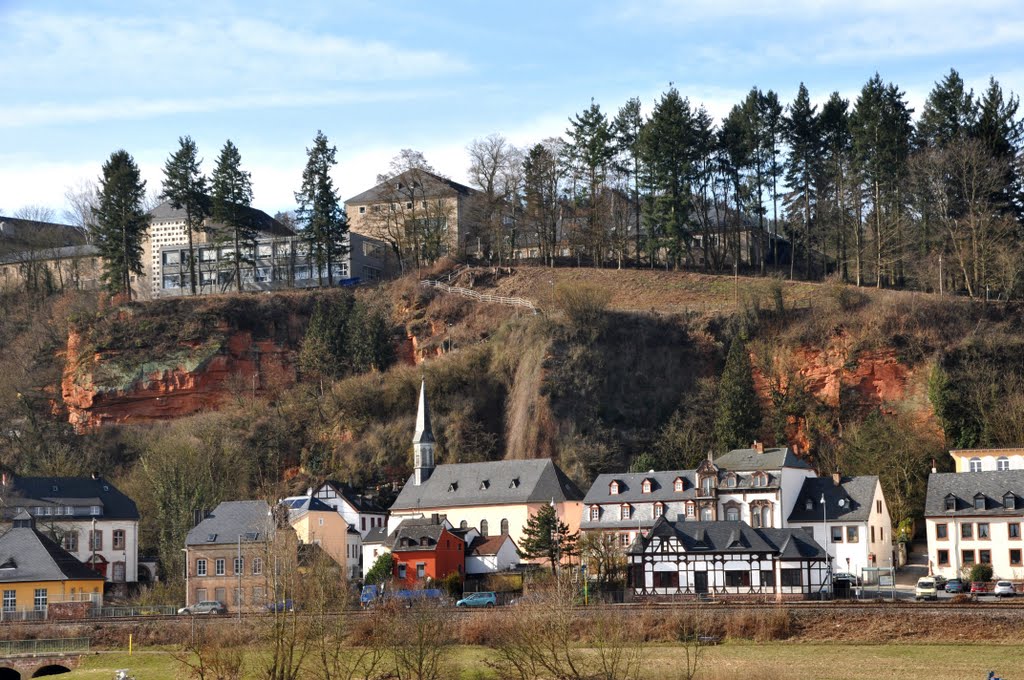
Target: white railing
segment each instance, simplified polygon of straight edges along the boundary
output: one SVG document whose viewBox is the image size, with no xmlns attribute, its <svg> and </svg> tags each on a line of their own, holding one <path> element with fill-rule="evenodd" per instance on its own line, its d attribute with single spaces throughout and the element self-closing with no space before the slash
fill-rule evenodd
<svg viewBox="0 0 1024 680">
<path fill-rule="evenodd" d="M 520 307 L 528 309 L 534 314 L 539 314 L 541 310 L 529 299 L 517 297 L 507 297 L 488 294 L 483 294 L 473 290 L 449 285 L 440 281 L 426 279 L 419 281 L 421 285 L 432 287 L 451 294 L 459 295 L 484 302 Z"/>
</svg>

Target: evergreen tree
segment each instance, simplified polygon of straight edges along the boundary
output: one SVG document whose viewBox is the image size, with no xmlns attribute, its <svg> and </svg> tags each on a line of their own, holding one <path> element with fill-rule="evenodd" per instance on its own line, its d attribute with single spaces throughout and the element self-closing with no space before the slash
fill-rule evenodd
<svg viewBox="0 0 1024 680">
<path fill-rule="evenodd" d="M 593 101 L 587 110 L 569 119 L 570 125 L 566 132 L 568 139 L 565 149 L 567 160 L 575 175 L 581 177 L 582 184 L 572 197 L 578 210 L 582 207 L 586 216 L 586 227 L 583 240 L 593 260 L 594 266 L 600 266 L 604 257 L 605 223 L 599 204 L 600 191 L 606 179 L 614 153 L 612 142 L 612 131 L 606 115 L 601 111 L 600 106 Z"/>
<path fill-rule="evenodd" d="M 853 182 L 851 176 L 851 139 L 848 107 L 849 101 L 842 98 L 834 91 L 822 108 L 819 118 L 822 147 L 822 160 L 818 194 L 818 218 L 820 231 L 834 243 L 836 261 L 844 281 L 848 280 L 848 239 L 851 222 L 849 215 L 850 200 L 848 194 Z M 860 229 L 858 224 L 855 236 L 857 283 L 860 284 Z"/>
<path fill-rule="evenodd" d="M 715 437 L 719 447 L 728 450 L 747 444 L 754 439 L 761 424 L 760 402 L 754 387 L 750 361 L 744 341 L 737 337 L 731 343 L 719 387 L 718 405 L 715 420 Z"/>
<path fill-rule="evenodd" d="M 347 218 L 330 176 L 330 170 L 335 164 L 336 148 L 328 145 L 327 137 L 319 130 L 312 148 L 307 149 L 307 164 L 303 172 L 301 190 L 294 195 L 299 207 L 296 213 L 297 220 L 302 226 L 302 233 L 310 248 L 317 268 L 319 282 L 322 286 L 325 272 L 329 286 L 333 286 L 335 266 L 347 251 L 346 238 L 348 229 Z"/>
<path fill-rule="evenodd" d="M 965 84 L 956 70 L 951 69 L 949 74 L 932 89 L 925 103 L 916 128 L 917 144 L 923 147 L 934 147 L 943 148 L 953 141 L 969 134 L 974 127 L 977 116 L 977 108 L 974 101 L 973 92 L 965 89 Z"/>
<path fill-rule="evenodd" d="M 250 246 L 254 254 L 258 231 L 252 223 L 249 207 L 253 197 L 250 173 L 242 170 L 240 152 L 229 138 L 221 150 L 212 176 L 213 218 L 227 230 L 218 240 L 230 240 L 233 244 L 234 277 L 237 290 L 242 291 L 241 266 L 244 259 L 242 246 Z M 255 267 L 255 258 L 251 262 Z"/>
<path fill-rule="evenodd" d="M 560 167 L 549 139 L 549 143 L 539 143 L 530 149 L 523 164 L 524 190 L 527 223 L 536 237 L 541 259 L 553 267 L 555 262 L 560 210 L 559 206 L 561 174 Z"/>
<path fill-rule="evenodd" d="M 774 266 L 778 266 L 777 238 L 778 230 L 778 180 L 784 169 L 783 165 L 779 160 L 784 132 L 785 120 L 783 114 L 783 108 L 775 91 L 769 90 L 761 99 L 762 142 L 764 146 L 766 163 L 766 170 L 770 183 L 770 191 L 773 209 L 772 226 L 772 261 Z M 764 261 L 762 257 L 762 270 Z"/>
<path fill-rule="evenodd" d="M 148 227 L 148 219 L 142 208 L 142 202 L 145 195 L 145 183 L 134 160 L 126 150 L 115 151 L 103 166 L 98 195 L 98 205 L 94 208 L 95 228 L 95 242 L 103 263 L 102 279 L 108 290 L 114 293 L 123 293 L 131 297 L 131 274 L 142 276 L 142 239 Z"/>
<path fill-rule="evenodd" d="M 728 205 L 727 195 L 730 188 L 732 190 L 733 208 L 731 219 L 725 209 L 719 227 L 723 231 L 731 234 L 728 246 L 732 252 L 733 265 L 737 272 L 741 258 L 739 233 L 743 225 L 743 216 L 747 211 L 751 200 L 749 187 L 744 180 L 745 173 L 752 163 L 753 151 L 750 146 L 750 137 L 747 133 L 747 117 L 741 105 L 735 105 L 723 121 L 718 133 L 717 156 L 717 169 L 725 187 L 726 199 L 724 203 Z"/>
<path fill-rule="evenodd" d="M 523 536 L 519 545 L 519 551 L 522 557 L 529 559 L 544 559 L 550 562 L 552 574 L 557 574 L 557 566 L 561 558 L 577 554 L 578 533 L 570 533 L 568 525 L 558 519 L 553 504 L 545 504 L 533 515 L 528 520 L 527 524 L 523 529 Z"/>
<path fill-rule="evenodd" d="M 997 196 L 993 197 L 993 204 L 1016 216 L 1018 221 L 1024 221 L 1024 158 L 1021 147 L 1024 136 L 1024 119 L 1018 118 L 1019 98 L 1012 95 L 1006 99 L 998 82 L 993 78 L 978 104 L 978 118 L 972 135 L 981 142 L 992 156 L 1003 168 L 1005 189 Z"/>
<path fill-rule="evenodd" d="M 819 164 L 822 151 L 818 117 L 816 113 L 817 107 L 811 105 L 807 88 L 801 83 L 796 98 L 789 108 L 785 123 L 785 138 L 790 150 L 786 165 L 786 181 L 791 190 L 785 202 L 792 219 L 801 225 L 803 234 L 802 245 L 805 252 L 805 277 L 810 278 L 810 256 L 813 246 L 812 240 L 813 208 L 816 202 L 815 183 L 820 171 Z M 790 264 L 790 279 L 794 274 L 794 262 L 796 258 L 795 239 L 792 239 L 794 247 Z"/>
<path fill-rule="evenodd" d="M 189 255 L 188 260 L 190 291 L 192 295 L 197 295 L 196 263 L 193 234 L 201 229 L 207 213 L 208 200 L 206 195 L 207 183 L 205 176 L 200 171 L 201 160 L 198 156 L 197 144 L 188 136 L 179 137 L 179 149 L 170 156 L 165 165 L 165 176 L 161 197 L 169 201 L 175 210 L 185 210 L 185 225 Z"/>
<path fill-rule="evenodd" d="M 368 570 L 364 578 L 365 585 L 377 585 L 384 584 L 391 580 L 393 576 L 393 568 L 394 562 L 393 555 L 389 552 L 385 552 L 379 556 Z"/>
<path fill-rule="evenodd" d="M 620 108 L 612 126 L 614 145 L 617 155 L 617 169 L 632 180 L 631 193 L 634 206 L 635 232 L 635 259 L 639 262 L 641 250 L 641 212 L 640 189 L 641 170 L 640 163 L 640 136 L 644 126 L 640 98 L 631 98 Z"/>
</svg>

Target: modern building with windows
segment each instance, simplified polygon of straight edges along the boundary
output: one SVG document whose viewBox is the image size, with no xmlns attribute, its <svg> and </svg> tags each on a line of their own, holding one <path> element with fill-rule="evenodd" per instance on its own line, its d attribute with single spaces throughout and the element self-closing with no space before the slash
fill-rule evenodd
<svg viewBox="0 0 1024 680">
<path fill-rule="evenodd" d="M 810 598 L 830 588 L 830 577 L 826 552 L 807 533 L 799 529 L 755 528 L 742 521 L 676 521 L 660 516 L 648 532 L 638 537 L 627 551 L 630 587 L 637 598 L 717 596 L 733 599 L 781 600 Z"/>
</svg>

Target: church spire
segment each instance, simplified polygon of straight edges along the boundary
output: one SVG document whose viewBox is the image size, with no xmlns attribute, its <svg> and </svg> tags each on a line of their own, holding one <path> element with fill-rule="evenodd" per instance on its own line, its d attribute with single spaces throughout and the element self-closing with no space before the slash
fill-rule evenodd
<svg viewBox="0 0 1024 680">
<path fill-rule="evenodd" d="M 414 459 L 414 485 L 419 486 L 426 482 L 434 471 L 434 451 L 435 441 L 431 429 L 430 419 L 425 392 L 425 379 L 421 384 L 418 405 L 416 428 L 413 439 Z"/>
</svg>

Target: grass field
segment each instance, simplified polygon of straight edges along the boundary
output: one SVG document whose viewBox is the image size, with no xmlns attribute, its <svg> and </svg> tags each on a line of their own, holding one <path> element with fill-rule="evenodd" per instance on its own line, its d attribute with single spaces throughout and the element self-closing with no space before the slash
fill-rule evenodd
<svg viewBox="0 0 1024 680">
<path fill-rule="evenodd" d="M 1024 678 L 1024 649 L 1019 645 L 883 645 L 776 643 L 729 643 L 706 649 L 699 677 L 708 680 L 743 678 L 766 680 L 789 678 L 807 679 L 870 680 L 921 678 L 932 680 L 984 680 L 991 669 L 1006 680 Z M 111 680 L 116 669 L 129 668 L 137 680 L 162 680 L 187 677 L 184 670 L 167 652 L 144 652 L 128 657 L 126 653 L 102 653 L 84 658 L 81 669 L 60 677 L 78 679 Z M 450 656 L 451 668 L 448 677 L 464 680 L 499 680 L 484 663 L 490 652 L 484 647 L 454 647 Z M 643 677 L 650 680 L 674 680 L 680 677 L 679 647 L 667 644 L 649 646 L 645 651 L 647 672 Z M 258 673 L 251 671 L 247 677 L 259 677 Z"/>
</svg>

